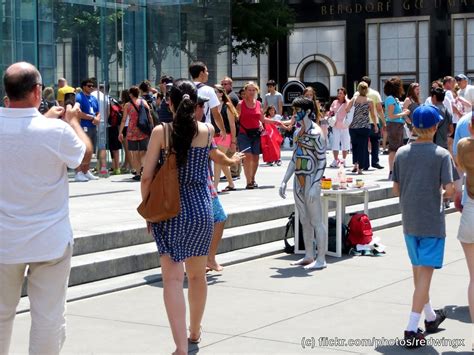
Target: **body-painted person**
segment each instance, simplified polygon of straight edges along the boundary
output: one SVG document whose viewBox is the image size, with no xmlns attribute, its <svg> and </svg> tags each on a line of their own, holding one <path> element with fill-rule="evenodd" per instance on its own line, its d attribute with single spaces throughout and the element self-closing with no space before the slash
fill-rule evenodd
<svg viewBox="0 0 474 355">
<path fill-rule="evenodd" d="M 292 106 L 296 113 L 296 121 L 302 125 L 298 135 L 293 156 L 279 190 L 280 196 L 286 198 L 285 190 L 288 182 L 294 172 L 294 194 L 295 204 L 298 211 L 303 228 L 303 235 L 305 246 L 305 257 L 297 261 L 292 265 L 304 265 L 305 269 L 321 269 L 326 267 L 325 254 L 327 246 L 327 237 L 326 228 L 323 222 L 320 181 L 323 176 L 326 165 L 326 156 L 325 151 L 326 139 L 320 127 L 313 121 L 315 109 L 313 101 L 304 97 L 298 97 L 293 101 Z M 316 239 L 318 254 L 316 260 L 313 239 Z"/>
</svg>

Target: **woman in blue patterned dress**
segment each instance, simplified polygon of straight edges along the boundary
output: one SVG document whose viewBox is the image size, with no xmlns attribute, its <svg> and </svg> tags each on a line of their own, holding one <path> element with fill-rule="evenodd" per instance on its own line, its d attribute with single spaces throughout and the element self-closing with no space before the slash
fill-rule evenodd
<svg viewBox="0 0 474 355">
<path fill-rule="evenodd" d="M 213 217 L 210 193 L 207 185 L 209 150 L 209 146 L 214 132 L 212 127 L 194 120 L 194 112 L 197 100 L 197 89 L 191 81 L 177 80 L 170 91 L 170 108 L 173 113 L 171 148 L 176 154 L 179 171 L 180 195 L 180 213 L 174 218 L 158 223 L 151 223 L 152 233 L 157 244 L 162 270 L 164 301 L 176 348 L 174 354 L 188 354 L 188 340 L 193 343 L 199 342 L 201 335 L 201 324 L 207 296 L 206 265 L 213 229 Z M 165 142 L 163 126 L 159 125 L 153 130 L 146 157 L 141 183 L 142 196 L 146 196 Z M 190 335 L 187 339 L 186 320 L 186 308 L 183 289 L 184 275 L 184 261 L 188 282 L 188 297 L 190 312 Z"/>
</svg>

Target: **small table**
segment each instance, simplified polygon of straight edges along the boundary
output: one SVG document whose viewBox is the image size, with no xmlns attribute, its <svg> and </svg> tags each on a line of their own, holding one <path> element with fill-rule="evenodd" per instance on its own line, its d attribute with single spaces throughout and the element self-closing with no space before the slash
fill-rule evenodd
<svg viewBox="0 0 474 355">
<path fill-rule="evenodd" d="M 336 252 L 326 250 L 326 254 L 331 256 L 338 257 L 342 257 L 342 225 L 345 214 L 345 209 L 346 197 L 350 197 L 354 196 L 363 195 L 364 201 L 364 213 L 368 215 L 369 191 L 380 186 L 375 184 L 360 188 L 350 187 L 352 188 L 335 190 L 329 189 L 322 189 L 321 194 L 323 214 L 323 222 L 326 228 L 326 238 L 328 238 L 328 214 L 329 210 L 328 207 L 329 201 L 336 201 Z M 297 208 L 295 208 L 295 253 L 301 252 L 299 246 L 299 216 Z"/>
</svg>

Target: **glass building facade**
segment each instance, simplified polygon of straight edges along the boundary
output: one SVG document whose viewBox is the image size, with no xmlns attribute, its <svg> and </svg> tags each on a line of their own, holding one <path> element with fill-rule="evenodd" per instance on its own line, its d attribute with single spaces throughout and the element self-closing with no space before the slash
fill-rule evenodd
<svg viewBox="0 0 474 355">
<path fill-rule="evenodd" d="M 59 78 L 66 78 L 70 86 L 78 86 L 84 78 L 95 77 L 100 82 L 110 83 L 110 91 L 114 96 L 121 90 L 146 79 L 155 84 L 164 73 L 176 77 L 188 77 L 188 66 L 191 61 L 200 60 L 207 64 L 210 75 L 209 82 L 215 82 L 231 71 L 230 25 L 230 0 L 37 0 L 0 0 L 0 75 L 13 62 L 25 60 L 39 67 L 45 86 L 55 86 Z M 1 86 L 0 93 L 3 98 L 4 92 Z"/>
</svg>

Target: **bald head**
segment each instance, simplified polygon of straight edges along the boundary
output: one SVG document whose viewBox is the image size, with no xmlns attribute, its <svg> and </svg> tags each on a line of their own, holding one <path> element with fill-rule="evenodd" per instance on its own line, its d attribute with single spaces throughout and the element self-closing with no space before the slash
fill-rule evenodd
<svg viewBox="0 0 474 355">
<path fill-rule="evenodd" d="M 11 65 L 5 71 L 3 78 L 4 87 L 7 95 L 11 101 L 21 101 L 27 99 L 33 91 L 37 90 L 39 85 L 41 91 L 42 78 L 39 72 L 32 64 L 25 62 L 19 62 Z"/>
<path fill-rule="evenodd" d="M 67 82 L 65 78 L 59 78 L 58 81 L 58 88 L 61 88 L 66 86 L 67 84 Z"/>
</svg>

